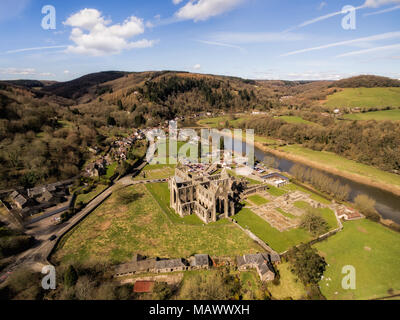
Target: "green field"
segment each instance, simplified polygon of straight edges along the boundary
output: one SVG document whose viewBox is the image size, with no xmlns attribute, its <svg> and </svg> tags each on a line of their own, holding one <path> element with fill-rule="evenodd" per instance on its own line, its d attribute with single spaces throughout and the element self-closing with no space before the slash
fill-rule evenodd
<svg viewBox="0 0 400 320">
<path fill-rule="evenodd" d="M 138 176 L 136 176 L 134 180 L 147 180 L 164 179 L 168 178 L 174 175 L 176 165 L 169 165 L 159 164 L 157 165 L 147 165 L 141 172 Z"/>
<path fill-rule="evenodd" d="M 400 186 L 400 176 L 366 165 L 344 158 L 333 153 L 316 151 L 296 145 L 282 147 L 281 150 L 294 155 L 299 156 L 317 164 L 336 169 L 342 172 L 347 173 L 356 174 L 362 177 L 368 178 L 373 181 L 379 183 L 384 183 L 386 184 Z"/>
<path fill-rule="evenodd" d="M 99 184 L 101 185 L 95 186 L 97 187 L 90 192 L 86 194 L 79 194 L 76 199 L 76 202 L 77 204 L 81 202 L 81 203 L 86 204 L 88 203 L 107 188 L 107 186 L 105 185 Z"/>
<path fill-rule="evenodd" d="M 118 164 L 119 163 L 115 162 L 111 164 L 107 167 L 107 169 L 105 177 L 109 179 L 113 176 L 118 166 Z"/>
<path fill-rule="evenodd" d="M 351 222 L 344 222 L 344 230 L 325 241 L 317 244 L 315 246 L 325 258 L 328 264 L 327 270 L 324 275 L 325 279 L 320 282 L 321 292 L 329 299 L 369 299 L 385 297 L 396 293 L 400 294 L 400 234 L 393 231 L 379 224 L 365 219 Z M 345 275 L 342 274 L 342 268 L 348 265 L 354 266 L 356 271 L 356 290 L 344 290 L 341 285 L 342 280 Z"/>
<path fill-rule="evenodd" d="M 271 225 L 248 208 L 243 208 L 234 218 L 241 226 L 250 230 L 251 231 L 276 251 L 281 253 L 298 244 L 308 242 L 312 240 L 312 236 L 307 232 L 300 228 L 293 229 L 283 232 L 281 232 L 271 226 Z M 322 215 L 328 223 L 332 230 L 337 227 L 336 219 L 333 223 L 335 218 L 334 213 L 329 209 L 319 209 Z"/>
<path fill-rule="evenodd" d="M 368 121 L 366 120 L 387 121 L 400 121 L 400 109 L 394 109 L 396 110 L 391 110 L 379 111 L 362 113 L 350 114 L 344 116 L 345 119 L 351 120 Z"/>
<path fill-rule="evenodd" d="M 347 88 L 328 96 L 324 106 L 335 108 L 343 108 L 348 107 L 353 108 L 358 107 L 362 108 L 381 107 L 388 107 L 386 106 L 399 107 L 400 105 L 400 88 Z"/>
<path fill-rule="evenodd" d="M 232 117 L 228 116 L 220 116 L 222 117 L 208 118 L 197 121 L 199 125 L 208 127 L 213 128 L 221 128 L 225 127 L 226 123 L 227 120 L 229 124 L 229 125 L 235 127 L 236 127 L 242 122 L 251 118 L 251 116 L 245 116 L 234 119 Z"/>
<path fill-rule="evenodd" d="M 318 124 L 310 121 L 305 120 L 300 117 L 296 116 L 280 116 L 278 118 L 288 123 L 293 123 L 298 124 L 298 123 L 310 125 L 318 126 Z"/>
<path fill-rule="evenodd" d="M 103 262 L 120 263 L 129 261 L 136 252 L 151 257 L 173 258 L 188 257 L 196 253 L 205 253 L 218 256 L 234 256 L 258 252 L 262 249 L 256 244 L 243 232 L 226 219 L 218 223 L 205 226 L 189 220 L 182 220 L 175 214 L 175 219 L 171 219 L 173 213 L 167 209 L 169 205 L 169 194 L 167 198 L 165 186 L 152 188 L 157 185 L 150 186 L 151 192 L 143 185 L 132 186 L 114 193 L 110 198 L 92 213 L 62 240 L 54 256 L 55 261 L 66 263 L 77 262 L 87 263 L 92 262 L 99 263 Z M 123 192 L 134 196 L 130 204 L 122 204 L 118 195 Z M 159 195 L 157 200 L 163 204 L 163 210 L 152 195 Z"/>
<path fill-rule="evenodd" d="M 277 270 L 280 276 L 280 282 L 277 286 L 272 283 L 268 283 L 268 290 L 271 294 L 273 299 L 284 300 L 290 299 L 297 300 L 306 299 L 307 295 L 306 290 L 304 286 L 300 280 L 292 273 L 290 269 L 290 265 L 286 262 L 281 264 L 277 266 Z"/>
<path fill-rule="evenodd" d="M 269 200 L 268 200 L 263 197 L 259 195 L 252 195 L 248 197 L 249 200 L 256 205 L 259 206 L 269 203 Z"/>
</svg>

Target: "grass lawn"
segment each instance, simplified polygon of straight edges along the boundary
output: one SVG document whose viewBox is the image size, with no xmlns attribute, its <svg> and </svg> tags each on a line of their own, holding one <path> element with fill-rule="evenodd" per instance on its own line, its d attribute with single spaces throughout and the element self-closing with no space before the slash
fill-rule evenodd
<svg viewBox="0 0 400 320">
<path fill-rule="evenodd" d="M 400 121 L 400 109 L 396 109 L 394 110 L 390 110 L 371 112 L 362 113 L 350 114 L 344 116 L 345 119 L 354 120 L 366 120 L 387 121 L 385 120 L 394 121 Z"/>
<path fill-rule="evenodd" d="M 147 165 L 142 171 L 134 180 L 144 180 L 163 179 L 168 178 L 174 175 L 175 171 L 175 165 L 171 165 L 159 164 L 157 165 Z"/>
<path fill-rule="evenodd" d="M 269 203 L 269 200 L 268 200 L 263 197 L 259 195 L 251 195 L 253 196 L 249 196 L 248 199 L 256 205 L 259 206 Z"/>
<path fill-rule="evenodd" d="M 305 158 L 312 162 L 339 170 L 343 172 L 346 172 L 368 178 L 373 181 L 399 186 L 400 186 L 400 176 L 363 164 L 345 158 L 329 152 L 319 152 L 296 145 L 286 146 L 280 149 L 291 154 Z"/>
<path fill-rule="evenodd" d="M 381 225 L 364 219 L 350 222 L 345 222 L 343 231 L 323 242 L 315 245 L 315 246 L 325 258 L 329 265 L 324 275 L 327 279 L 331 277 L 332 281 L 321 280 L 320 284 L 322 293 L 329 299 L 367 299 L 378 298 L 390 295 L 389 290 L 393 289 L 395 293 L 400 293 L 400 233 L 397 233 Z M 356 270 L 356 290 L 344 290 L 340 284 L 344 276 L 341 272 L 343 267 L 348 265 L 354 266 Z"/>
<path fill-rule="evenodd" d="M 273 196 L 279 197 L 286 194 L 287 193 L 289 193 L 286 190 L 275 187 L 271 185 L 269 185 L 269 189 L 266 191 Z"/>
<path fill-rule="evenodd" d="M 149 191 L 144 185 L 137 185 L 119 191 L 114 194 L 66 236 L 60 244 L 54 256 L 55 261 L 66 263 L 75 262 L 103 262 L 122 263 L 130 260 L 133 254 L 138 253 L 151 257 L 173 258 L 188 257 L 196 253 L 206 253 L 219 256 L 234 256 L 258 252 L 262 250 L 245 233 L 228 221 L 212 225 L 191 225 L 181 222 L 177 223 L 168 218 L 168 214 L 162 210 Z M 121 191 L 130 194 L 136 194 L 136 198 L 130 204 L 122 204 L 118 195 Z M 167 206 L 169 202 L 160 196 L 160 200 Z"/>
<path fill-rule="evenodd" d="M 275 145 L 279 143 L 277 140 L 270 138 L 262 136 L 256 135 L 254 135 L 254 139 L 256 143 L 257 142 L 269 145 Z"/>
<path fill-rule="evenodd" d="M 278 252 L 281 253 L 296 245 L 301 243 L 310 241 L 313 238 L 304 230 L 299 228 L 288 230 L 290 231 L 281 232 L 271 226 L 271 225 L 247 208 L 243 208 L 238 214 L 233 217 L 241 226 L 250 230 L 271 247 Z"/>
<path fill-rule="evenodd" d="M 86 204 L 88 203 L 93 199 L 107 188 L 107 186 L 105 185 L 99 184 L 101 185 L 97 185 L 95 189 L 94 189 L 90 192 L 86 194 L 79 194 L 76 199 L 76 203 L 83 202 L 81 203 Z"/>
<path fill-rule="evenodd" d="M 400 88 L 347 88 L 334 94 L 327 97 L 327 100 L 324 105 L 333 108 L 350 107 L 355 108 L 353 107 L 368 108 L 375 107 L 400 106 Z"/>
<path fill-rule="evenodd" d="M 256 271 L 252 270 L 241 272 L 230 269 L 229 271 L 230 275 L 234 276 L 240 282 L 241 286 L 241 290 L 240 295 L 242 300 L 264 300 L 263 286 Z M 204 277 L 208 277 L 219 271 L 215 269 L 205 270 L 188 271 L 184 272 L 183 280 L 181 286 L 182 291 L 188 290 L 187 287 L 192 288 L 196 288 L 197 283 L 194 283 L 195 279 L 200 275 Z M 181 300 L 185 298 L 179 290 L 175 299 Z M 238 300 L 240 297 L 237 297 Z"/>
<path fill-rule="evenodd" d="M 117 170 L 118 164 L 117 162 L 116 162 L 114 162 L 108 166 L 107 169 L 105 177 L 108 179 L 109 179 L 114 175 L 116 168 Z"/>
<path fill-rule="evenodd" d="M 238 214 L 233 217 L 241 226 L 250 230 L 271 247 L 278 252 L 281 253 L 298 244 L 308 242 L 312 240 L 312 236 L 305 230 L 300 228 L 291 229 L 287 231 L 281 232 L 271 226 L 268 222 L 257 215 L 254 212 L 247 208 L 243 208 Z M 337 221 L 334 212 L 328 208 L 319 209 L 321 215 L 327 222 L 330 230 L 337 228 Z"/>
<path fill-rule="evenodd" d="M 239 276 L 242 288 L 242 300 L 262 300 L 264 295 L 263 293 L 262 284 L 258 275 L 255 270 L 250 270 L 248 271 L 240 272 Z"/>
<path fill-rule="evenodd" d="M 275 285 L 272 283 L 268 283 L 268 290 L 271 294 L 273 299 L 281 300 L 285 300 L 289 299 L 298 300 L 305 299 L 307 295 L 305 288 L 301 281 L 291 272 L 289 263 L 285 262 L 277 266 L 277 270 L 280 276 L 280 281 L 279 285 Z"/>
<path fill-rule="evenodd" d="M 309 125 L 318 126 L 318 124 L 310 121 L 304 120 L 303 118 L 296 116 L 280 116 L 278 118 L 288 123 L 300 123 Z"/>
<path fill-rule="evenodd" d="M 251 118 L 251 116 L 246 116 L 240 117 L 236 119 L 233 119 L 229 116 L 220 116 L 222 117 L 209 118 L 203 119 L 198 121 L 198 124 L 202 126 L 213 128 L 217 128 L 221 127 L 221 128 L 225 127 L 226 121 L 228 121 L 230 126 L 235 127 L 239 126 L 240 123 Z"/>
<path fill-rule="evenodd" d="M 322 204 L 326 204 L 327 205 L 331 204 L 331 201 L 307 189 L 302 187 L 302 186 L 292 183 L 289 184 L 281 188 L 284 190 L 289 191 L 300 191 L 309 194 L 311 198 L 312 199 Z"/>
<path fill-rule="evenodd" d="M 276 210 L 284 216 L 289 218 L 290 219 L 295 219 L 298 217 L 296 216 L 286 212 L 280 208 L 276 208 Z"/>
</svg>

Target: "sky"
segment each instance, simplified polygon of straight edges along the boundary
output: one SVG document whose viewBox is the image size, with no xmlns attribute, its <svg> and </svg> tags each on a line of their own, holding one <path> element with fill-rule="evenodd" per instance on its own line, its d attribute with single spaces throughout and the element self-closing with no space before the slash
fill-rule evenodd
<svg viewBox="0 0 400 320">
<path fill-rule="evenodd" d="M 32 79 L 66 81 L 94 72 L 113 70 L 129 71 L 174 70 L 233 76 L 252 79 L 314 80 L 334 80 L 361 74 L 375 74 L 400 79 L 400 0 L 222 0 L 96 0 L 0 0 L 0 79 Z"/>
</svg>

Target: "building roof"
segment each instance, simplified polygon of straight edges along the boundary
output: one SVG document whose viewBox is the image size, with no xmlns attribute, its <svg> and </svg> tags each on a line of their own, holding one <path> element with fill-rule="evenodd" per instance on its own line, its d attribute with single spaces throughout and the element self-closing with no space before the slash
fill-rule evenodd
<svg viewBox="0 0 400 320">
<path fill-rule="evenodd" d="M 22 207 L 23 206 L 27 203 L 27 199 L 21 195 L 19 194 L 15 199 L 14 197 L 14 201 Z"/>
<path fill-rule="evenodd" d="M 270 259 L 272 263 L 276 262 L 280 262 L 281 260 L 279 254 L 275 253 L 271 253 L 273 254 L 270 254 Z"/>
<path fill-rule="evenodd" d="M 270 272 L 272 272 L 272 271 L 267 263 L 261 263 L 263 264 L 258 264 L 256 267 L 260 275 L 264 275 Z"/>
<path fill-rule="evenodd" d="M 238 256 L 237 259 L 237 266 L 239 267 L 243 267 L 241 266 L 246 265 L 246 262 L 243 256 Z"/>
<path fill-rule="evenodd" d="M 49 202 L 53 197 L 53 195 L 46 189 L 41 195 L 38 199 L 39 202 Z"/>
<path fill-rule="evenodd" d="M 205 266 L 209 266 L 210 264 L 210 260 L 208 255 L 204 254 L 197 254 L 194 256 L 193 265 L 194 266 L 201 266 L 201 267 Z"/>
<path fill-rule="evenodd" d="M 152 292 L 154 287 L 155 283 L 154 281 L 136 281 L 134 285 L 134 287 L 133 291 L 136 293 L 147 293 Z"/>
<path fill-rule="evenodd" d="M 19 192 L 18 191 L 14 191 L 10 194 L 10 198 L 13 199 L 15 199 L 19 194 Z"/>
<path fill-rule="evenodd" d="M 147 259 L 145 260 L 132 262 L 119 265 L 115 267 L 115 273 L 118 274 L 125 274 L 135 272 L 145 272 L 147 271 L 155 268 L 156 260 L 157 259 Z"/>
<path fill-rule="evenodd" d="M 250 254 L 242 256 L 237 257 L 237 265 L 238 267 L 247 266 L 245 265 L 250 266 L 259 265 L 267 262 L 270 260 L 269 255 L 270 254 L 262 253 L 258 253 L 256 254 Z"/>
<path fill-rule="evenodd" d="M 172 269 L 182 267 L 184 267 L 188 264 L 183 260 L 185 259 L 173 259 L 171 260 L 162 260 L 156 261 L 155 265 L 155 269 L 157 270 L 166 269 Z"/>
</svg>

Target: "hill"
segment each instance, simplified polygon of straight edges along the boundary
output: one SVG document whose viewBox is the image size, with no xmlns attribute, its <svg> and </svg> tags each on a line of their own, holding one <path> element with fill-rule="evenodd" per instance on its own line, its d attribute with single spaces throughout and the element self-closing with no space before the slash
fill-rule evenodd
<svg viewBox="0 0 400 320">
<path fill-rule="evenodd" d="M 388 107 L 400 107 L 400 87 L 393 87 L 387 88 L 385 87 L 369 88 L 360 87 L 362 88 L 349 88 L 341 89 L 340 91 L 328 96 L 325 106 L 332 108 L 350 108 L 373 109 L 375 108 L 380 109 Z"/>
<path fill-rule="evenodd" d="M 366 88 L 387 87 L 400 87 L 400 80 L 392 79 L 391 78 L 372 75 L 362 75 L 358 76 L 340 80 L 331 85 L 331 87 L 346 88 L 358 88 L 362 87 Z"/>
<path fill-rule="evenodd" d="M 71 81 L 65 82 L 56 83 L 47 87 L 43 88 L 43 91 L 66 98 L 71 99 L 79 99 L 84 95 L 89 92 L 90 88 L 94 87 L 100 84 L 120 78 L 129 73 L 126 72 L 111 71 L 102 72 L 90 74 Z"/>
</svg>

